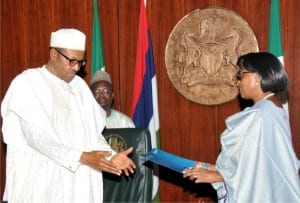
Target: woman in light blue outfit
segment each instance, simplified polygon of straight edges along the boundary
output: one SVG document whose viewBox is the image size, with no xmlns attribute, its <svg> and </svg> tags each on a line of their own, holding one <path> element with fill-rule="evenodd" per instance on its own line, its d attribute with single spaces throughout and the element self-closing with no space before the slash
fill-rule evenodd
<svg viewBox="0 0 300 203">
<path fill-rule="evenodd" d="M 198 183 L 211 183 L 217 191 L 219 202 L 300 202 L 299 162 L 294 151 L 292 142 L 291 133 L 288 116 L 284 110 L 280 97 L 288 88 L 288 78 L 283 66 L 275 56 L 269 53 L 263 52 L 258 53 L 250 53 L 239 57 L 237 64 L 239 88 L 241 97 L 245 99 L 250 99 L 254 102 L 253 106 L 231 116 L 226 119 L 226 125 L 227 129 L 222 133 L 221 138 L 222 148 L 215 165 L 211 165 L 207 163 L 197 162 L 195 168 L 184 170 L 184 176 Z"/>
</svg>

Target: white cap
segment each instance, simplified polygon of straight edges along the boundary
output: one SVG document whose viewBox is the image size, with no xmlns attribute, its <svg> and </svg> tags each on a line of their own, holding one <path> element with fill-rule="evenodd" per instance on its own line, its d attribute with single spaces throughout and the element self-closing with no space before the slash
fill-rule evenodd
<svg viewBox="0 0 300 203">
<path fill-rule="evenodd" d="M 90 83 L 91 85 L 96 82 L 103 81 L 105 81 L 109 83 L 110 84 L 112 84 L 111 78 L 109 74 L 108 73 L 104 71 L 99 70 L 97 71 L 96 71 L 92 78 Z"/>
<path fill-rule="evenodd" d="M 51 35 L 50 43 L 50 47 L 64 48 L 68 49 L 85 51 L 86 35 L 80 31 L 75 29 L 60 29 L 55 32 L 52 32 Z"/>
</svg>

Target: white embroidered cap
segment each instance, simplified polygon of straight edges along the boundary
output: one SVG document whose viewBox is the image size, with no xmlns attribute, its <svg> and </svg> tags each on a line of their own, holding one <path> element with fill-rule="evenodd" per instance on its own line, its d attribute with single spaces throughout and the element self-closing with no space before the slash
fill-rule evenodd
<svg viewBox="0 0 300 203">
<path fill-rule="evenodd" d="M 93 83 L 101 81 L 105 81 L 109 83 L 110 84 L 112 84 L 111 78 L 109 74 L 108 73 L 104 71 L 98 70 L 93 76 L 90 83 L 92 85 Z"/>
<path fill-rule="evenodd" d="M 80 31 L 75 29 L 60 29 L 55 32 L 52 32 L 51 35 L 50 43 L 50 47 L 64 48 L 68 49 L 85 51 L 86 35 Z"/>
</svg>

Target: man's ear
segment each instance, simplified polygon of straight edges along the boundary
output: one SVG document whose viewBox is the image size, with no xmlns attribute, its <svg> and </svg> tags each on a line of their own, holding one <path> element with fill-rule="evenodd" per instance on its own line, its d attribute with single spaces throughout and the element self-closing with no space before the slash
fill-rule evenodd
<svg viewBox="0 0 300 203">
<path fill-rule="evenodd" d="M 57 53 L 54 48 L 50 48 L 49 53 L 50 60 L 51 58 L 53 60 L 57 55 Z"/>
<path fill-rule="evenodd" d="M 259 75 L 256 73 L 255 76 L 255 80 L 257 84 L 260 84 L 261 83 L 261 79 Z"/>
<path fill-rule="evenodd" d="M 114 93 L 113 91 L 111 95 L 112 97 L 114 100 Z"/>
</svg>

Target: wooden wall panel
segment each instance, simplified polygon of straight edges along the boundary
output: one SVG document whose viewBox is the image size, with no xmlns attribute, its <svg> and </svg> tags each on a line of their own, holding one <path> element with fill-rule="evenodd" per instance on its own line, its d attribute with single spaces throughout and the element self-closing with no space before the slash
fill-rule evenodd
<svg viewBox="0 0 300 203">
<path fill-rule="evenodd" d="M 119 109 L 128 115 L 130 115 L 132 110 L 133 86 L 134 76 L 135 72 L 136 56 L 137 44 L 138 34 L 139 12 L 139 1 L 135 1 L 125 0 L 126 1 L 119 0 L 118 2 L 120 10 L 119 11 L 119 49 L 120 55 L 119 62 L 120 84 L 120 91 L 121 105 Z"/>
<path fill-rule="evenodd" d="M 164 60 L 165 49 L 169 35 L 179 20 L 193 10 L 206 8 L 210 6 L 219 6 L 234 10 L 246 20 L 255 32 L 259 43 L 260 50 L 267 50 L 268 43 L 269 7 L 270 0 L 147 0 L 147 7 L 148 22 L 152 32 L 153 49 L 157 76 L 160 120 L 161 148 L 176 154 L 203 161 L 214 162 L 218 154 L 220 147 L 219 137 L 225 127 L 224 121 L 226 117 L 240 110 L 238 99 L 219 106 L 205 106 L 188 101 L 174 88 L 168 77 Z M 87 34 L 87 55 L 88 63 L 85 71 L 85 79 L 88 83 L 90 79 L 89 69 L 91 50 L 92 1 L 68 0 L 42 0 L 31 3 L 27 0 L 1 0 L 1 9 L 1 101 L 10 82 L 14 76 L 26 68 L 39 66 L 47 62 L 50 32 L 61 27 L 76 27 Z M 98 0 L 98 5 L 104 43 L 104 51 L 106 71 L 111 73 L 115 91 L 115 100 L 114 107 L 129 115 L 131 111 L 138 28 L 139 12 L 139 0 Z M 282 26 L 286 68 L 291 81 L 289 104 L 291 124 L 295 148 L 300 158 L 300 94 L 298 90 L 300 85 L 300 70 L 297 66 L 300 62 L 300 40 L 298 36 L 299 30 L 297 19 L 297 13 L 300 9 L 300 0 L 281 0 Z M 161 168 L 160 173 L 160 186 L 161 202 L 182 202 L 215 201 L 215 192 L 209 185 L 205 184 L 196 185 L 188 180 L 182 178 L 180 174 Z M 2 196 L 5 178 L 5 146 L 0 144 L 0 195 Z"/>
<path fill-rule="evenodd" d="M 118 12 L 118 2 L 114 1 L 100 0 L 98 3 L 99 10 L 98 10 L 101 23 L 102 35 L 104 52 L 105 66 L 106 71 L 111 74 L 111 77 L 114 84 L 115 101 L 114 104 L 115 108 L 120 108 L 120 100 L 119 96 L 120 92 L 120 83 L 119 60 L 120 56 L 119 51 L 119 25 L 118 20 L 119 16 Z M 89 66 L 86 67 L 88 73 L 90 78 Z M 90 81 L 88 77 L 86 77 L 86 81 Z"/>
<path fill-rule="evenodd" d="M 300 84 L 300 70 L 299 66 L 300 62 L 300 41 L 299 34 L 300 32 L 299 21 L 296 16 L 299 15 L 300 1 L 295 0 L 289 1 L 290 0 L 281 1 L 282 30 L 283 36 L 285 68 L 286 68 L 290 81 L 289 101 L 290 119 L 294 144 L 294 147 L 298 155 L 299 160 L 300 158 L 300 90 L 299 92 Z"/>
</svg>

